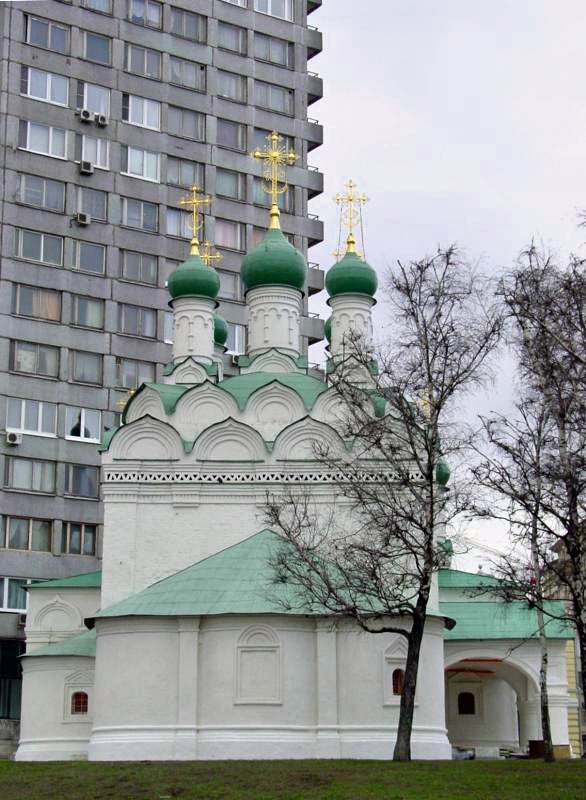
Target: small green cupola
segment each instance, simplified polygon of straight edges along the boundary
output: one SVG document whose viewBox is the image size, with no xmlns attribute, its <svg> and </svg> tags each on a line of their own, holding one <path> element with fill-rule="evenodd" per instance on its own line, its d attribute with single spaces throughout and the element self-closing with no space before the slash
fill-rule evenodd
<svg viewBox="0 0 586 800">
<path fill-rule="evenodd" d="M 192 240 L 191 252 L 189 256 L 170 276 L 168 280 L 168 290 L 173 300 L 181 297 L 196 296 L 203 297 L 215 300 L 219 292 L 220 286 L 220 280 L 216 270 L 202 261 L 197 244 Z"/>
<path fill-rule="evenodd" d="M 356 253 L 354 237 L 349 235 L 347 245 L 347 250 L 343 258 L 326 272 L 325 286 L 330 298 L 343 294 L 364 295 L 374 298 L 378 285 L 378 279 L 375 270 Z"/>
<path fill-rule="evenodd" d="M 331 342 L 332 324 L 332 320 L 331 316 L 325 321 L 324 326 L 324 333 L 325 337 L 329 344 Z"/>
<path fill-rule="evenodd" d="M 224 318 L 220 315 L 216 313 L 214 316 L 214 342 L 216 346 L 224 347 L 228 337 L 228 327 Z"/>
<path fill-rule="evenodd" d="M 306 281 L 307 268 L 304 256 L 286 239 L 279 226 L 273 226 L 273 218 L 271 214 L 271 225 L 261 243 L 245 256 L 242 262 L 241 269 L 242 278 L 247 290 L 263 286 L 285 286 L 302 291 Z"/>
</svg>

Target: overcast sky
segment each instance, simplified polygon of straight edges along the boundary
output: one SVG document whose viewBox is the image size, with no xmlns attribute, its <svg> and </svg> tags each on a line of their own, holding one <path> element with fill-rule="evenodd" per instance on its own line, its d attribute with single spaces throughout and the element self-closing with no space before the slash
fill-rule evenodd
<svg viewBox="0 0 586 800">
<path fill-rule="evenodd" d="M 308 19 L 323 31 L 323 53 L 308 64 L 324 78 L 324 98 L 309 109 L 324 127 L 324 145 L 309 156 L 324 174 L 325 192 L 309 205 L 325 222 L 325 243 L 310 250 L 310 258 L 325 267 L 331 265 L 338 234 L 337 210 L 331 198 L 351 176 L 371 199 L 365 210 L 367 260 L 383 275 L 389 263 L 421 257 L 439 244 L 458 243 L 472 259 L 481 258 L 487 270 L 497 271 L 511 264 L 518 252 L 533 236 L 562 255 L 572 250 L 584 254 L 585 232 L 577 229 L 577 212 L 586 206 L 586 2 L 580 0 L 323 0 L 323 7 Z M 513 376 L 510 363 L 505 361 L 496 395 L 478 398 L 482 412 L 507 405 Z M 311 301 L 311 310 L 327 315 L 324 292 Z M 379 324 L 384 322 L 384 303 L 377 307 Z"/>
</svg>

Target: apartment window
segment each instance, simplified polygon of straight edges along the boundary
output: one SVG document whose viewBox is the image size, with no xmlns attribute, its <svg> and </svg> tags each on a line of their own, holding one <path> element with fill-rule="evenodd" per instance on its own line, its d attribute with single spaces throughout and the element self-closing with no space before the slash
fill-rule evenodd
<svg viewBox="0 0 586 800">
<path fill-rule="evenodd" d="M 157 232 L 158 228 L 158 206 L 153 203 L 127 198 L 122 198 L 122 224 L 131 227 L 150 232 Z"/>
<path fill-rule="evenodd" d="M 218 96 L 238 102 L 243 103 L 247 102 L 247 80 L 245 76 L 221 70 L 217 70 L 218 88 Z"/>
<path fill-rule="evenodd" d="M 160 130 L 161 126 L 161 105 L 159 101 L 149 99 L 136 96 L 129 94 L 122 94 L 122 119 L 131 124 L 156 130 Z"/>
<path fill-rule="evenodd" d="M 101 438 L 101 412 L 97 410 L 73 407 L 66 407 L 65 412 L 65 438 L 79 440 L 95 442 L 100 442 Z"/>
<path fill-rule="evenodd" d="M 241 151 L 245 151 L 247 146 L 247 130 L 245 125 L 240 123 L 218 118 L 217 121 L 217 144 L 220 146 Z"/>
<path fill-rule="evenodd" d="M 247 0 L 223 0 L 224 2 L 238 6 L 245 8 L 247 7 Z"/>
<path fill-rule="evenodd" d="M 270 199 L 269 194 L 265 191 L 266 183 L 261 177 L 254 177 L 253 182 L 253 203 L 266 207 L 270 207 Z M 294 213 L 294 188 L 288 185 L 286 191 L 278 196 L 278 206 L 280 210 L 289 213 Z"/>
<path fill-rule="evenodd" d="M 42 401 L 14 398 L 7 398 L 6 423 L 6 430 L 36 435 L 56 436 L 57 405 L 53 403 Z"/>
<path fill-rule="evenodd" d="M 15 234 L 15 254 L 19 257 L 28 260 L 54 265 L 61 266 L 63 262 L 63 237 L 22 229 L 16 229 Z"/>
<path fill-rule="evenodd" d="M 216 246 L 229 249 L 243 251 L 245 250 L 245 226 L 241 223 L 220 219 L 215 219 L 215 236 Z"/>
<path fill-rule="evenodd" d="M 167 184 L 188 188 L 196 184 L 202 190 L 204 186 L 204 166 L 196 162 L 175 158 L 167 156 Z"/>
<path fill-rule="evenodd" d="M 104 325 L 104 301 L 102 300 L 79 295 L 74 295 L 72 299 L 73 300 L 72 309 L 72 324 L 77 326 L 95 329 L 103 329 Z"/>
<path fill-rule="evenodd" d="M 20 203 L 31 206 L 61 213 L 64 213 L 65 191 L 65 183 L 33 175 L 25 174 L 19 174 L 19 184 L 18 199 Z"/>
<path fill-rule="evenodd" d="M 138 306 L 120 303 L 118 307 L 119 317 L 119 322 L 118 324 L 119 332 L 123 334 L 148 338 L 156 338 L 156 311 Z"/>
<path fill-rule="evenodd" d="M 8 577 L 0 577 L 0 608 L 5 611 L 9 611 L 25 613 L 27 609 L 27 593 L 24 587 L 30 582 L 26 579 Z"/>
<path fill-rule="evenodd" d="M 61 293 L 57 291 L 19 284 L 13 284 L 12 307 L 12 314 L 51 321 L 59 321 L 61 317 Z"/>
<path fill-rule="evenodd" d="M 257 80 L 254 85 L 255 89 L 254 101 L 257 106 L 281 113 L 285 114 L 292 115 L 294 110 L 294 94 L 293 90 L 272 84 L 262 82 Z"/>
<path fill-rule="evenodd" d="M 47 520 L 4 516 L 3 521 L 3 529 L 0 535 L 0 546 L 9 549 L 51 552 L 51 539 L 52 523 Z"/>
<path fill-rule="evenodd" d="M 197 112 L 169 105 L 167 119 L 167 127 L 170 134 L 201 141 L 205 141 L 205 115 Z"/>
<path fill-rule="evenodd" d="M 106 250 L 106 246 L 87 242 L 77 241 L 75 244 L 75 267 L 81 271 L 96 274 L 103 274 L 105 266 L 105 256 Z"/>
<path fill-rule="evenodd" d="M 85 134 L 76 134 L 75 153 L 75 157 L 76 161 L 89 161 L 94 167 L 107 170 L 109 167 L 109 141 L 106 139 L 99 138 Z"/>
<path fill-rule="evenodd" d="M 236 273 L 217 270 L 220 281 L 219 297 L 223 299 L 233 300 L 237 301 L 241 299 L 241 285 L 240 276 Z"/>
<path fill-rule="evenodd" d="M 147 362 L 124 358 L 117 358 L 118 386 L 127 389 L 136 389 L 143 383 L 155 382 L 155 369 L 154 364 Z"/>
<path fill-rule="evenodd" d="M 228 337 L 226 342 L 227 352 L 235 354 L 241 354 L 245 352 L 245 334 L 246 330 L 244 325 L 242 325 L 231 323 L 227 323 L 228 331 Z"/>
<path fill-rule="evenodd" d="M 122 151 L 122 173 L 134 177 L 153 182 L 159 182 L 159 154 L 157 153 L 138 148 L 123 145 L 121 149 Z"/>
<path fill-rule="evenodd" d="M 217 168 L 216 171 L 216 195 L 242 201 L 246 200 L 246 177 L 243 173 Z"/>
<path fill-rule="evenodd" d="M 91 216 L 92 221 L 107 221 L 107 192 L 101 190 L 91 189 L 87 187 L 78 187 L 78 211 L 86 213 Z"/>
<path fill-rule="evenodd" d="M 172 344 L 173 342 L 173 312 L 164 312 L 164 320 L 163 340 L 165 343 Z"/>
<path fill-rule="evenodd" d="M 82 351 L 71 351 L 71 379 L 75 382 L 100 385 L 102 381 L 102 356 L 98 354 Z"/>
<path fill-rule="evenodd" d="M 193 235 L 191 224 L 191 215 L 187 212 L 174 208 L 167 208 L 166 219 L 166 231 L 168 236 L 172 236 L 191 239 Z"/>
<path fill-rule="evenodd" d="M 245 28 L 228 24 L 223 22 L 218 22 L 218 44 L 220 48 L 232 51 L 242 55 L 246 55 L 247 49 L 247 32 Z"/>
<path fill-rule="evenodd" d="M 154 285 L 157 283 L 157 259 L 154 255 L 122 250 L 121 253 L 121 277 L 127 280 Z"/>
<path fill-rule="evenodd" d="M 268 138 L 271 134 L 271 131 L 254 127 L 253 134 L 253 145 L 254 149 L 262 149 L 266 147 L 268 143 Z M 295 142 L 294 137 L 278 133 L 280 137 L 279 141 L 279 145 L 287 150 L 292 153 L 295 149 Z"/>
<path fill-rule="evenodd" d="M 26 15 L 26 42 L 30 44 L 45 48 L 60 53 L 69 53 L 69 27 L 37 17 Z"/>
<path fill-rule="evenodd" d="M 82 81 L 78 81 L 77 88 L 77 107 L 86 109 L 98 114 L 109 116 L 110 108 L 110 89 L 94 84 L 89 83 Z"/>
<path fill-rule="evenodd" d="M 46 155 L 57 158 L 65 159 L 66 155 L 66 143 L 67 133 L 65 129 L 49 126 L 34 122 L 23 120 L 19 120 L 19 134 L 18 147 L 36 153 Z"/>
<path fill-rule="evenodd" d="M 206 19 L 204 16 L 186 11 L 182 9 L 171 7 L 170 31 L 172 34 L 202 43 L 206 43 Z"/>
<path fill-rule="evenodd" d="M 293 0 L 254 0 L 254 10 L 258 12 L 289 21 L 293 21 Z"/>
<path fill-rule="evenodd" d="M 73 715 L 84 715 L 88 713 L 88 693 L 81 691 L 77 691 L 72 694 L 70 712 Z"/>
<path fill-rule="evenodd" d="M 81 0 L 81 6 L 88 9 L 106 14 L 112 14 L 112 0 Z"/>
<path fill-rule="evenodd" d="M 109 66 L 111 63 L 111 38 L 95 33 L 83 31 L 84 41 L 84 57 L 88 60 Z"/>
<path fill-rule="evenodd" d="M 99 467 L 74 464 L 65 464 L 65 494 L 73 496 L 91 498 L 98 498 L 99 494 Z"/>
<path fill-rule="evenodd" d="M 206 73 L 205 66 L 194 62 L 174 57 L 170 57 L 170 83 L 199 91 L 205 91 L 206 83 Z"/>
<path fill-rule="evenodd" d="M 14 371 L 31 375 L 57 378 L 59 371 L 59 348 L 53 346 L 21 341 L 13 341 L 11 344 L 11 354 L 10 369 Z"/>
<path fill-rule="evenodd" d="M 12 489 L 50 494 L 55 492 L 55 462 L 7 456 L 5 460 L 6 464 L 5 475 L 5 486 Z"/>
<path fill-rule="evenodd" d="M 282 39 L 255 32 L 254 37 L 254 55 L 257 59 L 288 68 L 293 68 L 294 62 L 294 47 L 293 43 Z"/>
<path fill-rule="evenodd" d="M 151 49 L 132 44 L 125 44 L 125 57 L 126 71 L 138 75 L 161 80 L 161 53 Z"/>
<path fill-rule="evenodd" d="M 60 75 L 34 68 L 25 66 L 21 66 L 21 94 L 26 95 L 35 99 L 58 105 L 67 106 L 69 101 L 68 94 L 69 84 L 68 79 Z"/>
<path fill-rule="evenodd" d="M 129 0 L 129 19 L 134 23 L 157 29 L 162 28 L 162 4 L 153 0 Z"/>
<path fill-rule="evenodd" d="M 61 552 L 65 554 L 94 556 L 96 552 L 97 532 L 97 526 L 93 524 L 69 522 L 64 524 L 62 531 Z"/>
</svg>

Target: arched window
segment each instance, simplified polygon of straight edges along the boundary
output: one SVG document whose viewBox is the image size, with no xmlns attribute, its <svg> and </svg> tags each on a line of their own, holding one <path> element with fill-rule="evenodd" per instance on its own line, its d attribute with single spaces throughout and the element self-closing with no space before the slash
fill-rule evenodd
<svg viewBox="0 0 586 800">
<path fill-rule="evenodd" d="M 393 695 L 399 695 L 399 696 L 403 694 L 404 686 L 405 674 L 403 669 L 395 669 L 392 674 L 392 683 Z"/>
<path fill-rule="evenodd" d="M 475 696 L 472 692 L 467 691 L 458 693 L 458 715 L 475 715 Z"/>
<path fill-rule="evenodd" d="M 86 714 L 88 711 L 88 693 L 79 691 L 72 694 L 71 701 L 71 714 Z"/>
</svg>

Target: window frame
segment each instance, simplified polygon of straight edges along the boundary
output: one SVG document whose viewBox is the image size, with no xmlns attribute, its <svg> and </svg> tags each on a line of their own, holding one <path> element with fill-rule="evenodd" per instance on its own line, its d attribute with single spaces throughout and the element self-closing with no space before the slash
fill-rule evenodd
<svg viewBox="0 0 586 800">
<path fill-rule="evenodd" d="M 6 456 L 5 460 L 4 481 L 4 489 L 8 491 L 12 491 L 24 493 L 41 494 L 45 496 L 54 496 L 56 493 L 56 466 L 57 462 L 45 459 L 32 458 L 15 456 Z M 14 461 L 22 461 L 30 463 L 31 467 L 31 488 L 26 488 L 13 486 L 10 482 L 13 471 L 11 466 Z M 35 482 L 35 477 L 34 472 L 36 464 L 47 465 L 52 465 L 52 488 L 46 491 L 39 489 L 32 488 Z"/>
<path fill-rule="evenodd" d="M 77 109 L 86 109 L 95 114 L 101 114 L 108 118 L 110 117 L 111 109 L 112 90 L 109 87 L 79 79 L 78 82 L 76 98 Z M 88 101 L 88 88 L 97 89 L 107 93 L 107 102 L 105 108 L 105 110 L 93 107 Z M 79 105 L 80 98 L 82 101 L 82 106 Z"/>
<path fill-rule="evenodd" d="M 21 77 L 20 92 L 21 96 L 25 96 L 37 101 L 57 106 L 63 108 L 69 108 L 70 87 L 68 78 L 51 71 L 23 64 L 21 67 Z M 32 94 L 31 87 L 31 72 L 33 71 L 41 74 L 46 77 L 46 92 L 45 96 Z M 66 89 L 66 98 L 64 102 L 51 99 L 52 88 L 55 81 L 54 79 L 59 79 L 63 81 Z"/>
<path fill-rule="evenodd" d="M 222 218 L 215 218 L 215 234 L 216 248 L 238 252 L 246 252 L 246 227 L 244 223 Z M 233 225 L 238 227 L 238 237 L 240 246 L 234 247 L 221 243 L 218 237 L 218 223 L 226 223 L 229 225 Z"/>
<path fill-rule="evenodd" d="M 223 20 L 219 20 L 217 32 L 218 34 L 218 42 L 217 46 L 219 50 L 234 53 L 243 57 L 247 56 L 248 50 L 248 34 L 247 29 L 241 26 L 233 24 Z M 229 28 L 234 30 L 239 38 L 239 41 L 237 47 L 232 47 L 226 44 L 222 44 L 220 39 L 222 28 Z"/>
<path fill-rule="evenodd" d="M 159 205 L 150 201 L 145 201 L 138 198 L 127 197 L 123 196 L 122 198 L 122 226 L 134 230 L 139 230 L 147 233 L 158 234 L 160 225 L 160 218 Z M 129 224 L 128 219 L 128 202 L 136 203 L 140 203 L 140 217 L 141 223 L 144 223 L 144 209 L 145 203 L 154 207 L 156 212 L 155 229 L 145 228 L 143 224 L 136 226 Z"/>
<path fill-rule="evenodd" d="M 54 267 L 63 267 L 64 241 L 64 237 L 40 231 L 36 231 L 31 229 L 19 227 L 15 229 L 15 257 L 27 261 L 34 263 L 45 264 Z M 38 259 L 23 255 L 23 233 L 26 233 L 41 237 L 41 244 L 40 251 L 41 258 Z M 49 261 L 44 259 L 45 253 L 45 243 L 47 238 L 58 240 L 60 244 L 60 262 Z"/>
<path fill-rule="evenodd" d="M 0 541 L 0 550 L 9 550 L 19 552 L 23 552 L 52 553 L 53 520 L 33 517 L 22 517 L 18 515 L 6 514 L 2 516 L 2 537 Z M 28 522 L 27 542 L 27 546 L 23 548 L 15 547 L 10 547 L 10 520 L 24 520 Z M 48 535 L 49 535 L 48 548 L 33 548 L 33 523 L 47 523 L 49 527 Z"/>
<path fill-rule="evenodd" d="M 258 4 L 263 0 L 254 0 L 254 11 L 271 17 L 289 22 L 294 22 L 294 5 L 293 0 L 283 0 L 286 10 L 289 9 L 289 16 L 283 16 L 274 13 L 270 10 L 265 11 L 258 8 Z M 269 9 L 272 5 L 273 0 L 266 0 Z"/>
<path fill-rule="evenodd" d="M 8 431 L 48 438 L 57 438 L 57 420 L 58 408 L 57 404 L 42 400 L 36 400 L 29 398 L 18 398 L 7 396 L 6 409 L 6 421 L 5 428 L 8 433 Z M 38 405 L 37 412 L 37 425 L 36 429 L 30 429 L 26 427 L 27 412 L 26 403 L 35 403 Z M 21 403 L 20 412 L 20 423 L 18 427 L 9 424 L 9 405 L 12 401 Z M 53 431 L 48 431 L 42 430 L 45 406 L 53 407 Z"/>
<path fill-rule="evenodd" d="M 165 230 L 165 236 L 180 239 L 190 239 L 194 236 L 191 227 L 191 216 L 189 212 L 175 207 L 167 207 L 166 211 Z M 179 223 L 177 232 L 170 231 L 170 221 L 173 219 L 177 220 Z"/>
<path fill-rule="evenodd" d="M 162 52 L 157 50 L 130 42 L 125 42 L 124 63 L 124 72 L 153 80 L 161 81 L 162 77 Z M 132 61 L 131 53 L 132 49 L 139 49 L 143 51 L 143 71 L 137 72 L 131 69 Z M 158 75 L 151 75 L 147 70 L 149 53 L 154 54 L 158 57 Z"/>
<path fill-rule="evenodd" d="M 60 324 L 62 315 L 62 294 L 60 291 L 51 289 L 44 287 L 25 284 L 15 282 L 12 285 L 12 300 L 11 313 L 13 316 Z M 24 313 L 19 310 L 21 299 L 21 294 L 23 289 L 32 291 L 33 297 L 33 305 L 34 305 L 36 293 L 40 296 L 45 292 L 51 295 L 56 295 L 58 306 L 58 315 L 56 318 Z"/>
<path fill-rule="evenodd" d="M 206 66 L 198 62 L 171 55 L 169 58 L 169 84 L 200 93 L 205 93 L 207 84 L 207 73 Z M 194 85 L 186 81 L 184 74 L 189 67 L 193 67 L 196 78 Z M 180 63 L 181 79 L 178 81 L 173 79 L 173 62 Z M 203 80 L 199 80 L 199 76 L 203 76 Z"/>
<path fill-rule="evenodd" d="M 119 276 L 121 280 L 143 285 L 154 286 L 158 286 L 158 257 L 153 254 L 143 253 L 139 251 L 124 249 L 120 249 L 120 272 Z M 126 274 L 127 257 L 128 253 L 139 257 L 139 273 L 142 279 L 143 271 L 143 262 L 144 258 L 150 258 L 154 259 L 154 280 L 152 281 L 130 277 Z"/>
<path fill-rule="evenodd" d="M 93 31 L 82 30 L 80 31 L 83 35 L 83 59 L 92 63 L 110 67 L 112 66 L 112 38 L 104 34 Z M 108 60 L 106 61 L 96 59 L 88 56 L 88 44 L 87 46 L 88 35 L 98 37 L 107 41 L 108 47 Z"/>
<path fill-rule="evenodd" d="M 89 709 L 89 696 L 87 692 L 78 690 L 71 693 L 70 708 L 70 714 L 72 717 L 87 716 Z"/>
<path fill-rule="evenodd" d="M 286 87 L 266 81 L 254 78 L 254 92 L 253 105 L 258 108 L 280 114 L 284 116 L 293 117 L 295 110 L 295 89 Z M 278 90 L 284 93 L 285 97 L 290 98 L 290 110 L 281 110 L 270 105 L 271 91 Z M 257 88 L 260 89 L 262 87 L 268 89 L 269 94 L 268 103 L 265 105 L 260 102 L 257 96 Z"/>
<path fill-rule="evenodd" d="M 65 462 L 64 496 L 71 497 L 77 497 L 92 500 L 99 500 L 100 496 L 100 468 L 93 465 Z M 76 481 L 74 479 L 74 469 L 87 470 L 91 470 L 95 477 L 96 495 L 82 494 L 74 494 L 74 485 Z M 79 484 L 80 479 L 76 480 Z"/>
<path fill-rule="evenodd" d="M 289 40 L 267 34 L 260 31 L 254 31 L 254 51 L 253 55 L 254 59 L 269 64 L 291 70 L 294 70 L 295 60 L 294 43 Z M 284 43 L 286 50 L 287 58 L 285 63 L 279 60 L 271 59 L 271 46 L 272 42 L 280 42 Z M 269 47 L 269 55 L 268 59 L 258 55 L 256 48 L 256 44 L 259 39 L 264 39 L 268 41 Z"/>
<path fill-rule="evenodd" d="M 121 390 L 138 389 L 142 383 L 153 382 L 156 378 L 156 365 L 152 362 L 144 361 L 140 359 L 136 359 L 123 356 L 116 356 L 116 371 L 117 389 Z M 123 372 L 123 362 L 136 367 L 136 381 L 131 385 L 125 385 L 121 379 Z M 139 384 L 141 366 L 149 366 L 152 370 L 152 377 L 148 381 L 142 380 Z"/>
<path fill-rule="evenodd" d="M 217 75 L 217 97 L 232 102 L 244 105 L 248 103 L 248 81 L 246 76 L 227 70 L 221 69 L 217 69 L 216 73 Z M 230 76 L 237 79 L 243 88 L 243 97 L 237 97 L 222 93 L 221 90 L 220 80 L 222 76 Z"/>
<path fill-rule="evenodd" d="M 128 21 L 134 24 L 155 30 L 163 30 L 163 16 L 164 4 L 155 0 L 139 0 L 143 3 L 145 11 L 142 22 L 138 17 L 133 17 L 132 8 L 136 0 L 128 0 Z M 159 13 L 159 24 L 154 25 L 148 23 L 148 10 L 149 6 L 154 6 L 158 7 Z"/>
<path fill-rule="evenodd" d="M 38 378 L 57 380 L 59 379 L 60 365 L 60 348 L 55 346 L 37 342 L 31 342 L 24 340 L 11 339 L 10 342 L 10 352 L 9 371 L 19 374 L 32 376 Z M 17 357 L 17 351 L 18 345 L 24 345 L 36 348 L 35 359 L 35 369 L 33 372 L 16 369 Z M 39 356 L 41 348 L 53 351 L 53 355 L 56 355 L 56 371 L 54 374 L 48 373 L 39 373 Z"/>
<path fill-rule="evenodd" d="M 152 183 L 160 183 L 161 165 L 160 153 L 158 152 L 123 144 L 121 147 L 121 174 L 130 177 Z M 131 152 L 141 154 L 143 170 L 142 174 L 130 171 L 131 156 Z M 145 174 L 149 156 L 154 156 L 156 164 L 156 177 L 150 177 Z"/>
<path fill-rule="evenodd" d="M 216 196 L 232 200 L 238 202 L 246 202 L 247 194 L 246 190 L 247 188 L 246 183 L 247 174 L 234 170 L 221 167 L 216 167 Z M 218 173 L 226 175 L 235 176 L 236 186 L 236 194 L 222 193 L 219 187 L 218 178 Z"/>
<path fill-rule="evenodd" d="M 103 354 L 72 349 L 70 351 L 70 376 L 69 380 L 73 383 L 92 386 L 102 386 L 103 382 Z M 96 358 L 96 363 L 99 364 L 99 375 L 97 380 L 89 380 L 76 377 L 77 367 L 77 356 L 90 356 Z"/>
<path fill-rule="evenodd" d="M 237 122 L 232 120 L 228 120 L 224 118 L 217 118 L 216 127 L 216 146 L 236 152 L 247 152 L 248 132 L 247 127 L 245 123 Z M 241 147 L 233 147 L 230 145 L 223 144 L 218 141 L 218 132 L 219 128 L 218 123 L 221 122 L 236 126 L 240 129 L 238 132 L 238 138 L 242 138 L 243 144 Z M 242 137 L 239 136 L 243 133 Z"/>
<path fill-rule="evenodd" d="M 146 98 L 126 92 L 122 93 L 122 120 L 127 123 L 136 127 L 140 127 L 151 130 L 161 131 L 162 127 L 161 123 L 162 115 L 162 102 L 150 98 Z M 158 112 L 158 123 L 157 127 L 149 125 L 146 121 L 148 118 L 147 108 L 149 103 L 156 104 Z M 142 101 L 143 105 L 142 122 L 135 122 L 130 118 L 133 114 L 133 101 Z"/>
<path fill-rule="evenodd" d="M 108 221 L 108 193 L 107 191 L 88 186 L 77 185 L 77 208 L 78 212 L 89 214 L 92 222 L 107 223 Z M 85 210 L 83 201 L 84 193 L 94 193 L 102 198 L 104 203 L 104 216 L 98 216 L 92 211 Z"/>
<path fill-rule="evenodd" d="M 94 169 L 109 171 L 110 140 L 96 136 L 93 136 L 87 133 L 76 133 L 76 163 L 80 163 L 80 161 L 88 161 L 93 165 Z M 96 142 L 95 157 L 90 157 L 86 149 L 90 142 Z"/>
<path fill-rule="evenodd" d="M 189 10 L 171 6 L 170 11 L 170 19 L 169 32 L 172 35 L 202 44 L 207 44 L 207 16 Z M 179 33 L 173 29 L 173 15 L 182 14 L 182 23 L 181 28 L 185 31 L 185 20 L 188 15 L 196 18 L 198 33 L 196 37 L 189 36 L 184 32 Z M 203 34 L 200 32 L 203 28 Z"/>
<path fill-rule="evenodd" d="M 49 51 L 66 55 L 70 55 L 71 41 L 71 28 L 69 25 L 44 18 L 35 14 L 31 14 L 25 13 L 25 43 L 34 47 L 38 47 Z M 31 20 L 35 20 L 43 24 L 47 24 L 47 45 L 42 45 L 35 42 L 31 41 L 30 37 L 31 29 Z M 56 49 L 51 46 L 52 28 L 58 28 L 65 32 L 67 41 L 65 50 Z"/>
<path fill-rule="evenodd" d="M 58 159 L 63 161 L 67 161 L 68 139 L 69 130 L 31 120 L 25 120 L 19 119 L 19 140 L 18 149 L 35 154 L 43 155 L 47 157 Z M 49 130 L 48 145 L 48 152 L 34 149 L 30 146 L 31 136 L 31 129 L 32 125 Z M 63 141 L 63 155 L 56 154 L 51 152 L 54 142 L 54 132 L 57 131 L 64 134 Z M 23 129 L 22 122 L 26 125 L 25 145 L 20 144 Z"/>
<path fill-rule="evenodd" d="M 64 438 L 69 441 L 80 442 L 101 443 L 102 435 L 102 410 L 96 409 L 65 405 L 65 433 Z M 86 428 L 86 412 L 91 412 L 98 415 L 98 437 L 86 436 L 73 436 L 69 431 L 68 412 L 72 410 L 79 413 L 80 419 L 80 432 Z"/>
<path fill-rule="evenodd" d="M 85 274 L 94 275 L 105 275 L 106 255 L 106 245 L 94 242 L 79 240 L 74 240 L 74 258 L 72 268 Z M 80 253 L 83 245 L 100 248 L 103 254 L 102 263 L 102 268 L 100 272 L 93 270 L 84 269 L 80 265 Z"/>
<path fill-rule="evenodd" d="M 92 6 L 92 0 L 80 0 L 80 7 L 84 8 L 93 12 L 105 15 L 112 16 L 112 0 L 106 0 L 109 10 L 106 11 L 102 9 L 96 8 Z"/>
<path fill-rule="evenodd" d="M 236 355 L 243 355 L 246 351 L 246 326 L 245 324 L 227 322 L 228 332 L 228 337 L 225 344 L 227 354 Z M 230 349 L 230 332 L 232 328 L 234 331 L 234 349 Z"/>
<path fill-rule="evenodd" d="M 28 207 L 43 209 L 43 210 L 61 214 L 65 213 L 65 204 L 66 182 L 24 172 L 18 172 L 19 182 L 17 193 L 18 198 L 17 202 Z M 36 181 L 42 182 L 42 186 L 41 190 L 42 198 L 41 203 L 28 202 L 23 198 L 26 190 L 25 184 L 27 178 Z M 46 205 L 47 185 L 52 183 L 62 191 L 62 202 L 60 208 L 53 208 Z"/>
<path fill-rule="evenodd" d="M 181 188 L 188 189 L 194 184 L 198 186 L 200 190 L 204 191 L 205 187 L 205 164 L 199 162 L 170 155 L 167 155 L 166 166 L 166 185 L 175 186 Z M 193 164 L 193 176 L 188 180 L 181 182 L 181 172 L 184 164 L 189 169 Z M 171 162 L 176 162 L 179 176 L 179 181 L 170 180 L 170 170 Z"/>
<path fill-rule="evenodd" d="M 118 333 L 121 335 L 153 340 L 157 338 L 157 313 L 156 309 L 146 307 L 128 303 L 118 302 Z M 129 313 L 136 314 L 137 327 L 136 331 L 129 331 L 124 329 L 127 324 L 126 317 Z M 152 313 L 151 322 L 153 330 L 153 335 L 144 334 L 143 330 L 149 326 L 144 322 Z"/>
<path fill-rule="evenodd" d="M 168 135 L 175 136 L 193 141 L 201 142 L 205 142 L 206 138 L 206 114 L 192 109 L 187 109 L 170 104 L 167 109 L 167 131 Z M 201 129 L 201 136 L 194 137 L 185 134 L 183 122 L 185 114 L 194 116 L 198 130 Z M 181 117 L 181 126 L 182 132 L 176 132 L 170 128 L 170 111 L 174 114 L 178 113 Z"/>
<path fill-rule="evenodd" d="M 25 601 L 25 607 L 12 607 L 8 605 L 9 589 L 9 581 L 16 581 L 21 582 L 26 585 L 31 583 L 31 579 L 2 575 L 0 578 L 1 583 L 0 594 L 0 610 L 5 612 L 20 613 L 26 613 L 28 609 L 28 593 L 24 591 Z"/>
<path fill-rule="evenodd" d="M 98 550 L 98 523 L 91 523 L 71 521 L 64 521 L 61 534 L 60 551 L 61 555 L 70 555 L 78 557 L 83 556 L 95 557 Z M 70 548 L 71 542 L 71 525 L 80 526 L 80 553 L 71 552 Z M 86 528 L 93 528 L 93 553 L 85 553 L 84 549 L 86 533 Z"/>
<path fill-rule="evenodd" d="M 91 330 L 104 330 L 105 318 L 105 301 L 101 298 L 91 297 L 86 295 L 72 294 L 71 297 L 72 302 L 71 309 L 71 326 Z M 79 321 L 79 301 L 81 300 L 90 303 L 95 303 L 99 305 L 101 312 L 101 322 L 99 326 L 92 325 Z"/>
</svg>

